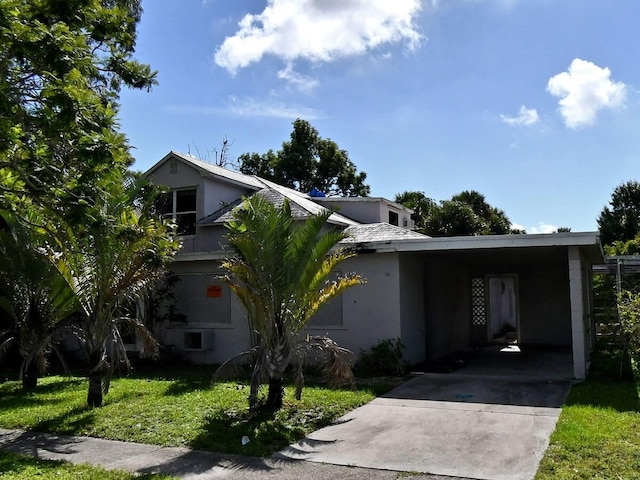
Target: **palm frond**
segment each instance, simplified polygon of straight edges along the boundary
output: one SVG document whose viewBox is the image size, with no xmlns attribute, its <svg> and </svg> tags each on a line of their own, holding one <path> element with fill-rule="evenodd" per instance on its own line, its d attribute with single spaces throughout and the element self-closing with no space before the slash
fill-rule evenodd
<svg viewBox="0 0 640 480">
<path fill-rule="evenodd" d="M 211 380 L 213 384 L 221 380 L 226 380 L 236 378 L 245 370 L 248 365 L 255 365 L 258 355 L 260 347 L 255 347 L 251 349 L 234 356 L 220 365 L 213 374 Z"/>
<path fill-rule="evenodd" d="M 8 331 L 0 332 L 0 360 L 5 356 L 12 344 L 16 342 L 17 338 Z"/>
<path fill-rule="evenodd" d="M 313 368 L 321 370 L 323 376 L 323 380 L 332 386 L 355 385 L 355 379 L 353 375 L 352 369 L 356 359 L 355 355 L 349 350 L 339 346 L 336 342 L 327 337 L 315 336 L 310 336 L 296 342 L 295 353 L 298 369 L 298 373 L 296 381 L 297 390 L 296 397 L 300 395 L 303 383 L 302 371 L 306 368 Z"/>
</svg>

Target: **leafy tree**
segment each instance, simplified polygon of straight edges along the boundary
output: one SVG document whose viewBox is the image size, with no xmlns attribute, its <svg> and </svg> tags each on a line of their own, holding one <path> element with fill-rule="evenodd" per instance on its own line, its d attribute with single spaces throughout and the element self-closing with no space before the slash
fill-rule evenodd
<svg viewBox="0 0 640 480">
<path fill-rule="evenodd" d="M 157 344 L 141 319 L 131 314 L 136 303 L 141 300 L 164 274 L 166 266 L 180 247 L 170 227 L 154 210 L 158 192 L 148 181 L 139 176 L 130 176 L 125 184 L 113 184 L 99 206 L 93 212 L 95 221 L 79 234 L 68 226 L 58 245 L 59 250 L 56 254 L 58 268 L 74 291 L 82 313 L 80 340 L 90 367 L 88 395 L 87 399 L 89 406 L 100 406 L 109 388 L 109 381 L 115 367 L 120 363 L 129 364 L 119 328 L 126 325 L 133 329 L 138 339 L 143 342 L 145 354 L 155 355 Z"/>
<path fill-rule="evenodd" d="M 412 219 L 414 220 L 416 230 L 421 231 L 425 229 L 426 220 L 437 207 L 437 203 L 433 199 L 429 198 L 422 191 L 406 191 L 395 195 L 394 201 L 403 205 L 413 210 Z"/>
<path fill-rule="evenodd" d="M 340 149 L 334 141 L 320 137 L 318 131 L 307 121 L 298 119 L 293 122 L 293 129 L 289 141 L 283 142 L 281 150 L 277 152 L 270 150 L 266 154 L 250 153 L 241 154 L 239 158 L 239 168 L 242 173 L 260 176 L 279 184 L 304 192 L 308 192 L 315 188 L 330 196 L 367 196 L 370 192 L 370 187 L 364 183 L 366 179 L 366 172 L 360 172 L 349 158 L 346 150 Z"/>
<path fill-rule="evenodd" d="M 0 282 L 0 306 L 10 320 L 10 325 L 0 332 L 0 360 L 11 345 L 17 345 L 22 360 L 20 372 L 23 388 L 31 388 L 36 386 L 38 377 L 45 373 L 47 365 L 47 357 L 51 350 L 56 350 L 56 341 L 65 331 L 63 321 L 77 311 L 77 305 L 72 291 L 47 255 L 46 233 L 24 225 L 7 215 L 11 227 L 0 232 L 1 277 Z M 32 223 L 36 223 L 36 219 L 31 218 Z"/>
<path fill-rule="evenodd" d="M 126 138 L 118 132 L 117 113 L 118 92 L 122 86 L 149 89 L 155 82 L 155 73 L 132 58 L 136 39 L 136 26 L 142 12 L 140 0 L 3 0 L 0 4 L 0 136 L 0 209 L 24 211 L 32 202 L 62 212 L 71 221 L 84 215 L 86 207 L 92 203 L 103 186 L 100 179 L 114 169 L 125 169 L 131 162 Z"/>
<path fill-rule="evenodd" d="M 414 218 L 417 230 L 427 235 L 435 237 L 463 235 L 492 235 L 513 233 L 509 219 L 503 211 L 494 207 L 487 203 L 485 197 L 477 191 L 464 191 L 454 196 L 449 200 L 445 200 L 438 203 L 428 197 L 422 192 L 408 191 L 396 195 L 396 201 L 414 210 Z"/>
<path fill-rule="evenodd" d="M 609 205 L 604 207 L 597 220 L 601 239 L 603 245 L 611 245 L 615 242 L 625 242 L 632 240 L 640 234 L 640 183 L 636 181 L 629 181 L 616 187 L 613 191 Z"/>
<path fill-rule="evenodd" d="M 324 230 L 330 212 L 310 217 L 302 222 L 294 220 L 288 201 L 279 210 L 258 194 L 246 199 L 235 213 L 235 221 L 228 224 L 228 239 L 236 254 L 222 264 L 230 272 L 224 279 L 246 308 L 250 327 L 258 336 L 249 402 L 251 408 L 275 411 L 281 408 L 283 397 L 283 374 L 292 361 L 297 363 L 299 375 L 304 358 L 311 351 L 321 351 L 337 362 L 342 354 L 331 341 L 316 339 L 304 346 L 299 341 L 299 334 L 314 313 L 324 304 L 347 288 L 365 281 L 357 274 L 349 274 L 329 281 L 335 266 L 352 255 L 346 251 L 333 249 L 337 242 L 345 238 L 345 234 L 334 229 Z M 264 374 L 268 377 L 269 387 L 266 401 L 262 404 L 258 397 L 258 387 Z M 298 396 L 302 387 L 299 382 Z"/>
</svg>

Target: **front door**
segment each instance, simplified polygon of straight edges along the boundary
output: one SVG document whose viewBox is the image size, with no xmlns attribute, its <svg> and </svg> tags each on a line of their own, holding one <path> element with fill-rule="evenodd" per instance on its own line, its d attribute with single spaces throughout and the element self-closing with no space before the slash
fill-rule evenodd
<svg viewBox="0 0 640 480">
<path fill-rule="evenodd" d="M 489 323 L 488 327 L 489 341 L 504 340 L 514 341 L 518 339 L 517 297 L 517 284 L 515 275 L 503 275 L 489 277 L 489 299 Z"/>
</svg>

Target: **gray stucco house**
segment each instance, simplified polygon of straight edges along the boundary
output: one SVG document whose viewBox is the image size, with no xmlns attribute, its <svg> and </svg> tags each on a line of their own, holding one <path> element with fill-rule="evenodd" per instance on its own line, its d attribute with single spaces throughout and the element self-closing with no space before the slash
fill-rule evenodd
<svg viewBox="0 0 640 480">
<path fill-rule="evenodd" d="M 158 333 L 162 342 L 172 346 L 196 363 L 220 363 L 250 347 L 250 337 L 243 307 L 217 275 L 221 273 L 220 260 L 226 256 L 224 223 L 241 198 L 259 191 L 277 205 L 288 198 L 295 216 L 301 218 L 329 208 L 335 211 L 328 222 L 345 229 L 350 236 L 342 243 L 359 254 L 341 265 L 341 270 L 362 273 L 367 279 L 367 284 L 349 289 L 318 313 L 307 329 L 310 334 L 326 335 L 355 352 L 371 347 L 382 340 L 400 338 L 405 347 L 405 358 L 412 363 L 444 358 L 458 351 L 490 344 L 506 339 L 517 344 L 564 349 L 572 353 L 574 378 L 585 378 L 595 337 L 591 291 L 592 265 L 603 263 L 603 252 L 596 232 L 525 235 L 430 238 L 412 230 L 411 210 L 383 198 L 339 198 L 313 197 L 256 177 L 228 170 L 176 152 L 171 152 L 145 173 L 156 183 L 170 187 L 165 214 L 176 219 L 183 237 L 183 246 L 171 268 L 179 278 L 175 293 L 177 308 L 187 321 L 161 325 Z"/>
</svg>

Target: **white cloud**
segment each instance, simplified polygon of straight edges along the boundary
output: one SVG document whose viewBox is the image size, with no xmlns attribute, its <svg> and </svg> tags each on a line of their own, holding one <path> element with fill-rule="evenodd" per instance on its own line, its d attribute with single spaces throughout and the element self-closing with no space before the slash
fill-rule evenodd
<svg viewBox="0 0 640 480">
<path fill-rule="evenodd" d="M 263 101 L 258 101 L 250 97 L 242 99 L 231 97 L 226 112 L 237 117 L 258 117 L 281 118 L 289 119 L 304 118 L 310 121 L 322 118 L 322 114 L 317 110 L 306 107 L 291 105 L 286 105 L 281 102 L 273 100 Z"/>
<path fill-rule="evenodd" d="M 615 82 L 610 79 L 611 71 L 607 68 L 602 68 L 591 62 L 576 58 L 572 62 L 567 72 L 563 72 L 554 76 L 549 79 L 547 89 L 553 95 L 561 98 L 559 102 L 561 113 L 568 128 L 575 129 L 593 125 L 596 121 L 598 112 L 606 108 L 613 109 L 623 106 L 626 98 L 626 85 L 621 82 Z"/>
<path fill-rule="evenodd" d="M 385 44 L 405 42 L 410 49 L 417 48 L 422 38 L 413 21 L 421 9 L 421 0 L 268 0 L 268 4 L 261 14 L 246 14 L 239 23 L 239 29 L 234 35 L 226 38 L 215 53 L 215 63 L 234 74 L 240 69 L 259 61 L 266 55 L 272 55 L 286 61 L 287 67 L 279 73 L 281 77 L 298 83 L 299 77 L 293 73 L 293 62 L 300 59 L 315 62 L 329 62 L 339 58 L 360 55 Z M 306 86 L 308 82 L 304 81 L 302 85 Z"/>
<path fill-rule="evenodd" d="M 302 106 L 292 105 L 287 105 L 281 102 L 274 100 L 260 101 L 250 97 L 242 98 L 231 96 L 226 106 L 221 107 L 190 105 L 176 105 L 167 107 L 166 110 L 171 113 L 193 115 L 224 115 L 236 117 L 256 117 L 279 118 L 290 119 L 303 118 L 310 121 L 320 119 L 324 116 L 319 110 Z"/>
<path fill-rule="evenodd" d="M 539 222 L 537 226 L 531 227 L 525 230 L 529 233 L 535 234 L 554 233 L 557 231 L 558 227 L 550 224 L 547 224 L 543 222 Z"/>
<path fill-rule="evenodd" d="M 319 82 L 317 80 L 307 76 L 302 75 L 293 71 L 293 63 L 288 63 L 286 67 L 278 72 L 278 78 L 283 79 L 287 81 L 295 86 L 300 90 L 304 92 L 309 92 L 317 86 Z"/>
<path fill-rule="evenodd" d="M 510 125 L 523 126 L 531 126 L 539 122 L 539 117 L 538 113 L 536 109 L 528 109 L 523 104 L 520 108 L 517 116 L 511 117 L 504 115 L 500 115 L 502 121 Z"/>
</svg>

